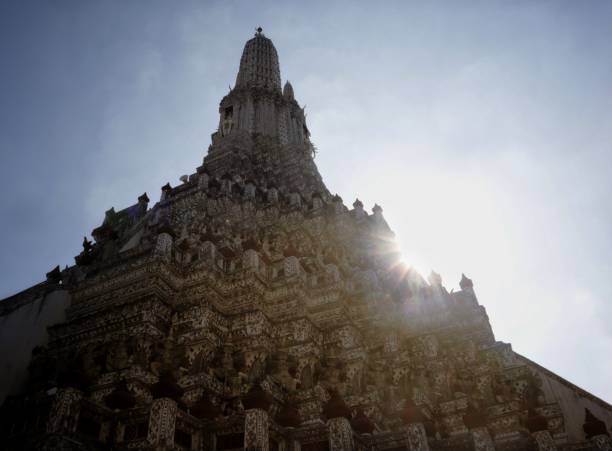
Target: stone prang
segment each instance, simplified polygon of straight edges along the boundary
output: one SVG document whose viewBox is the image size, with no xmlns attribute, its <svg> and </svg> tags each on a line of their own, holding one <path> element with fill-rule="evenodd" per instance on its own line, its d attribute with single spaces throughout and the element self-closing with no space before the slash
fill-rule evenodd
<svg viewBox="0 0 612 451">
<path fill-rule="evenodd" d="M 145 193 L 130 208 L 109 210 L 71 266 L 50 270 L 46 281 L 0 303 L 4 342 L 0 448 L 10 450 L 34 449 L 245 450 L 273 451 L 358 450 L 610 450 L 611 406 L 512 350 L 510 345 L 495 340 L 484 306 L 479 304 L 473 281 L 462 275 L 459 291 L 446 290 L 441 276 L 433 271 L 427 280 L 402 262 L 392 232 L 378 204 L 369 213 L 358 199 L 349 208 L 324 185 L 314 161 L 315 151 L 305 117 L 289 81 L 282 89 L 278 55 L 273 43 L 259 29 L 243 50 L 235 85 L 219 103 L 219 124 L 203 163 L 177 185 L 164 184 L 153 207 Z"/>
</svg>

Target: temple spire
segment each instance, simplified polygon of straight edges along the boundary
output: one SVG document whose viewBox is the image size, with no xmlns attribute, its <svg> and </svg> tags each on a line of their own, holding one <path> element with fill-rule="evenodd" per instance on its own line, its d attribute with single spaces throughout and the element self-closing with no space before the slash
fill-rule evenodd
<svg viewBox="0 0 612 451">
<path fill-rule="evenodd" d="M 314 147 L 311 142 L 304 112 L 295 97 L 293 88 L 288 81 L 282 91 L 277 51 L 271 40 L 258 28 L 254 36 L 244 45 L 235 87 L 221 100 L 219 107 L 219 123 L 217 131 L 212 135 L 212 144 L 203 162 L 211 176 L 219 177 L 226 173 L 236 174 L 266 186 L 273 180 L 278 188 L 293 190 L 297 197 L 308 199 L 313 192 L 320 192 L 324 197 L 329 194 L 313 161 Z"/>
<path fill-rule="evenodd" d="M 236 81 L 236 88 L 250 86 L 264 88 L 279 91 L 281 90 L 281 82 L 278 55 L 276 50 L 271 40 L 264 35 L 260 26 L 256 32 L 254 37 L 246 42 L 241 58 L 239 70 Z"/>
</svg>

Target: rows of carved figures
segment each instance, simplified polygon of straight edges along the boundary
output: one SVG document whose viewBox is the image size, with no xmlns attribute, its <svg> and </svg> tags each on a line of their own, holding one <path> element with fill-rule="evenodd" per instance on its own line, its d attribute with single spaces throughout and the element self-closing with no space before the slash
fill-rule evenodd
<svg viewBox="0 0 612 451">
<path fill-rule="evenodd" d="M 488 450 L 527 431 L 538 432 L 533 437 L 542 450 L 564 439 L 564 421 L 558 405 L 545 399 L 538 376 L 516 362 L 509 346 L 495 343 L 485 313 L 478 304 L 470 280 L 463 276 L 460 292 L 447 293 L 438 274 L 432 273 L 428 283 L 408 269 L 396 270 L 394 249 L 387 245 L 388 230 L 379 208 L 369 217 L 359 201 L 349 211 L 339 198 L 312 196 L 308 203 L 300 196 L 274 188 L 261 189 L 238 178 L 215 179 L 202 172 L 191 186 L 164 189 L 161 203 L 129 223 L 122 219 L 120 232 L 110 220 L 98 234 L 99 242 L 85 246 L 78 268 L 83 277 L 74 284 L 68 323 L 51 328 L 49 350 L 39 350 L 32 364 L 32 387 L 47 388 L 56 385 L 77 391 L 101 408 L 150 409 L 149 441 L 169 444 L 171 421 L 185 412 L 180 434 L 198 427 L 188 424 L 191 417 L 221 425 L 245 414 L 244 439 L 250 443 L 267 443 L 266 426 L 277 422 L 306 428 L 325 418 L 330 449 L 350 449 L 360 443 L 354 433 L 404 434 L 411 449 L 427 449 L 428 440 L 448 440 L 471 433 L 475 449 Z M 132 247 L 109 258 L 107 252 L 96 252 L 110 240 L 119 240 L 118 248 Z M 265 409 L 248 407 L 267 398 Z"/>
</svg>

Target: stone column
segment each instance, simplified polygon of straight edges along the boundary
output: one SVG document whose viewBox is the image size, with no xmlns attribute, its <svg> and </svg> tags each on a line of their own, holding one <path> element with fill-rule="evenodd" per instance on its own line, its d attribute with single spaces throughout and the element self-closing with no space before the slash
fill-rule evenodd
<svg viewBox="0 0 612 451">
<path fill-rule="evenodd" d="M 154 252 L 156 256 L 159 256 L 162 260 L 167 261 L 171 261 L 172 254 L 173 238 L 169 233 L 163 232 L 157 236 L 156 244 Z"/>
<path fill-rule="evenodd" d="M 539 451 L 556 451 L 557 448 L 550 434 L 550 432 L 546 430 L 543 430 L 532 433 L 532 435 L 536 441 Z"/>
<path fill-rule="evenodd" d="M 429 451 L 429 449 L 426 432 L 424 427 L 422 423 L 411 423 L 406 426 L 406 436 L 410 451 Z"/>
<path fill-rule="evenodd" d="M 478 427 L 471 430 L 474 443 L 474 447 L 475 451 L 494 451 L 495 449 L 494 443 L 488 430 L 486 427 Z"/>
<path fill-rule="evenodd" d="M 285 446 L 286 451 L 301 451 L 301 446 L 300 442 L 297 441 L 292 439 L 288 439 L 286 442 L 286 448 Z"/>
<path fill-rule="evenodd" d="M 256 188 L 254 184 L 250 182 L 245 185 L 244 191 L 245 195 L 248 199 L 254 199 L 255 197 L 256 192 Z"/>
<path fill-rule="evenodd" d="M 208 174 L 204 173 L 199 175 L 198 180 L 198 187 L 199 189 L 204 191 L 208 189 L 208 183 L 210 178 Z"/>
<path fill-rule="evenodd" d="M 294 440 L 290 438 L 289 438 L 279 443 L 278 451 L 301 451 L 301 444 L 297 441 Z"/>
<path fill-rule="evenodd" d="M 609 436 L 605 435 L 601 434 L 603 435 L 598 435 L 593 437 L 591 440 L 598 450 L 605 451 L 612 451 L 612 440 Z"/>
<path fill-rule="evenodd" d="M 60 433 L 62 432 L 71 433 L 75 432 L 77 426 L 80 409 L 80 403 L 83 397 L 82 392 L 73 388 L 65 388 L 58 391 L 55 397 L 47 423 L 46 429 L 48 433 Z"/>
<path fill-rule="evenodd" d="M 244 268 L 257 272 L 259 271 L 259 255 L 255 250 L 251 249 L 247 249 L 243 255 L 243 264 Z"/>
<path fill-rule="evenodd" d="M 167 398 L 154 399 L 151 407 L 149 419 L 148 434 L 147 439 L 156 449 L 173 446 L 177 413 L 178 409 L 177 404 L 174 400 Z"/>
<path fill-rule="evenodd" d="M 244 449 L 251 451 L 269 451 L 269 419 L 267 411 L 260 409 L 250 409 L 246 411 L 244 433 Z"/>
<path fill-rule="evenodd" d="M 300 264 L 298 259 L 294 256 L 289 256 L 284 259 L 284 274 L 288 277 L 295 275 L 300 275 Z"/>
<path fill-rule="evenodd" d="M 333 264 L 327 264 L 325 267 L 327 273 L 331 278 L 334 282 L 338 282 L 340 279 L 340 274 L 339 270 L 337 266 Z"/>
<path fill-rule="evenodd" d="M 217 438 L 215 433 L 211 430 L 209 430 L 205 429 L 203 435 L 202 439 L 203 447 L 204 450 L 215 450 L 216 448 L 216 442 Z"/>
<path fill-rule="evenodd" d="M 353 434 L 349 420 L 343 417 L 336 418 L 333 418 L 327 421 L 327 423 L 329 434 L 329 439 L 330 451 L 351 451 L 354 449 Z"/>
<path fill-rule="evenodd" d="M 268 202 L 272 203 L 276 203 L 278 200 L 278 190 L 275 188 L 269 188 L 267 192 L 267 198 Z"/>
<path fill-rule="evenodd" d="M 396 353 L 398 351 L 399 347 L 399 339 L 397 333 L 393 332 L 386 336 L 384 346 L 384 352 L 388 354 Z"/>
<path fill-rule="evenodd" d="M 111 435 L 114 431 L 113 425 L 110 421 L 106 421 L 101 424 L 100 434 L 99 437 L 100 437 L 100 441 L 105 442 L 112 438 Z"/>
</svg>

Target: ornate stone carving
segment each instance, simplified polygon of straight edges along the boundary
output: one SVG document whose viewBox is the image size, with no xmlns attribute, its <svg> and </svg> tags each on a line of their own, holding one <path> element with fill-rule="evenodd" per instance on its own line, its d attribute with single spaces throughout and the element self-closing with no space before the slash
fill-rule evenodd
<svg viewBox="0 0 612 451">
<path fill-rule="evenodd" d="M 429 447 L 427 439 L 427 435 L 423 423 L 411 423 L 406 426 L 406 435 L 407 441 L 411 451 L 429 451 Z"/>
<path fill-rule="evenodd" d="M 605 451 L 612 451 L 612 440 L 609 435 L 608 435 L 603 434 L 592 437 L 591 441 L 594 443 L 598 450 Z"/>
<path fill-rule="evenodd" d="M 557 448 L 551 436 L 549 431 L 537 431 L 532 434 L 537 444 L 539 451 L 556 451 Z"/>
<path fill-rule="evenodd" d="M 260 409 L 250 409 L 245 411 L 244 430 L 244 449 L 251 451 L 269 451 L 269 420 L 267 411 Z"/>
<path fill-rule="evenodd" d="M 155 255 L 166 261 L 170 261 L 172 257 L 172 253 L 173 239 L 169 233 L 163 232 L 158 235 L 157 238 L 155 248 Z"/>
<path fill-rule="evenodd" d="M 350 422 L 347 418 L 341 417 L 337 417 L 329 420 L 327 422 L 329 433 L 329 447 L 330 451 L 350 451 L 355 449 L 354 447 L 353 434 Z"/>
<path fill-rule="evenodd" d="M 58 389 L 58 391 L 53 402 L 51 411 L 47 422 L 46 429 L 47 433 L 71 433 L 75 431 L 80 409 L 80 405 L 83 395 L 81 391 L 72 388 Z"/>
<path fill-rule="evenodd" d="M 177 404 L 174 400 L 167 398 L 161 398 L 153 401 L 150 412 L 147 439 L 152 446 L 162 447 L 166 446 L 169 447 L 173 445 L 174 439 L 177 411 Z"/>
<path fill-rule="evenodd" d="M 479 427 L 477 428 L 473 428 L 471 431 L 474 443 L 474 447 L 475 451 L 494 451 L 495 447 L 493 441 L 489 432 L 486 427 Z"/>
</svg>

